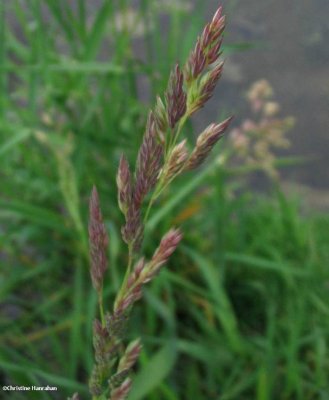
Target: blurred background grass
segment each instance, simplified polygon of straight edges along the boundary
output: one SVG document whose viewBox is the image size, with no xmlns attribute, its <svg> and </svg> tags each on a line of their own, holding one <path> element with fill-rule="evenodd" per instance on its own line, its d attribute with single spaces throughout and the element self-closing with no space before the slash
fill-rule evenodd
<svg viewBox="0 0 329 400">
<path fill-rule="evenodd" d="M 58 385 L 58 393 L 25 394 L 1 392 L 0 398 L 62 399 L 76 391 L 88 399 L 86 383 L 93 363 L 91 328 L 97 302 L 89 280 L 86 230 L 88 197 L 93 183 L 98 187 L 110 237 L 109 254 L 111 262 L 107 279 L 106 302 L 110 306 L 123 274 L 126 254 L 120 235 L 121 216 L 116 203 L 115 175 L 120 153 L 124 151 L 133 162 L 142 136 L 147 113 L 157 93 L 163 93 L 171 66 L 177 60 L 184 61 L 204 23 L 217 6 L 217 1 L 112 1 L 13 0 L 0 2 L 0 163 L 1 185 L 0 210 L 0 373 L 2 385 Z M 311 120 L 322 132 L 312 132 L 312 139 L 320 145 L 307 152 L 309 141 L 300 131 L 300 119 L 308 116 L 302 107 L 292 108 L 289 93 L 316 96 L 317 91 L 302 93 L 303 85 L 291 87 L 283 84 L 296 76 L 289 59 L 277 61 L 272 44 L 273 25 L 264 23 L 265 13 L 282 11 L 274 1 L 245 2 L 232 0 L 225 3 L 229 23 L 224 47 L 227 66 L 223 81 L 210 104 L 188 127 L 196 135 L 205 124 L 233 112 L 237 115 L 235 129 L 254 116 L 244 95 L 251 83 L 261 78 L 269 79 L 282 104 L 281 117 L 296 116 L 296 124 L 291 134 L 292 146 L 290 152 L 270 152 L 273 170 L 284 167 L 279 174 L 268 170 L 261 159 L 250 159 L 248 151 L 239 160 L 234 156 L 239 144 L 228 138 L 216 150 L 217 154 L 234 154 L 226 159 L 216 157 L 195 176 L 184 176 L 166 193 L 156 206 L 147 229 L 145 252 L 151 253 L 162 234 L 171 224 L 182 225 L 185 242 L 154 284 L 145 291 L 145 299 L 136 309 L 128 333 L 129 337 L 143 336 L 144 348 L 130 399 L 170 400 L 179 399 L 328 399 L 329 273 L 329 221 L 326 192 L 309 189 L 313 176 L 317 187 L 327 188 L 325 160 L 319 156 L 314 162 L 304 157 L 323 155 L 326 150 L 324 135 L 326 115 Z M 321 30 L 305 39 L 313 61 L 328 55 L 322 48 Z M 292 179 L 305 185 L 292 193 Z M 294 9 L 289 8 L 285 22 L 288 27 Z M 322 68 L 321 58 L 318 65 L 314 61 L 309 70 Z M 280 35 L 281 50 L 289 54 Z M 290 39 L 290 47 L 299 45 Z"/>
</svg>

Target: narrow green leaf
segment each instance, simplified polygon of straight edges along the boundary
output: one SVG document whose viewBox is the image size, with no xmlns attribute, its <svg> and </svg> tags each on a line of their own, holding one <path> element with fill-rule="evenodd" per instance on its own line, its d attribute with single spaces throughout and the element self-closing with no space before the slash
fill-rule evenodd
<svg viewBox="0 0 329 400">
<path fill-rule="evenodd" d="M 90 74 L 95 73 L 108 74 L 116 76 L 124 74 L 124 68 L 118 65 L 112 63 L 98 62 L 79 62 L 71 60 L 67 60 L 67 61 L 59 63 L 53 64 L 47 64 L 33 63 L 18 65 L 11 63 L 7 63 L 6 65 L 0 66 L 0 71 L 15 72 L 25 72 L 23 71 L 32 72 L 40 72 L 45 70 L 49 72 L 53 72 L 60 73 L 65 72 Z"/>
<path fill-rule="evenodd" d="M 259 269 L 270 270 L 282 273 L 285 275 L 292 275 L 301 277 L 305 277 L 309 276 L 309 272 L 299 269 L 293 267 L 286 262 L 281 262 L 270 260 L 255 256 L 242 254 L 232 253 L 230 252 L 225 254 L 225 260 L 230 261 L 237 262 L 255 268 Z"/>
<path fill-rule="evenodd" d="M 94 58 L 96 56 L 106 28 L 106 25 L 109 21 L 109 17 L 112 11 L 113 7 L 112 1 L 105 0 L 102 6 L 100 7 L 91 30 L 91 32 L 87 40 L 85 48 L 85 52 L 84 57 L 89 60 Z"/>
<path fill-rule="evenodd" d="M 132 390 L 128 398 L 130 400 L 138 400 L 143 399 L 153 391 L 158 386 L 159 386 L 171 371 L 175 363 L 177 355 L 177 348 L 175 340 L 171 340 L 149 360 L 147 364 L 134 379 Z"/>
<path fill-rule="evenodd" d="M 220 321 L 234 351 L 240 352 L 242 348 L 242 344 L 240 338 L 237 321 L 232 304 L 225 290 L 218 268 L 205 257 L 201 254 L 193 249 L 184 246 L 180 248 L 197 264 L 210 291 L 214 299 L 214 311 L 219 321 Z"/>
<path fill-rule="evenodd" d="M 25 140 L 31 135 L 32 131 L 27 129 L 23 129 L 23 130 L 19 132 L 14 135 L 8 140 L 3 144 L 0 147 L 0 156 L 4 155 L 5 153 L 9 151 L 14 147 L 21 142 Z"/>
<path fill-rule="evenodd" d="M 0 215 L 4 216 L 9 215 L 14 215 L 20 218 L 26 219 L 32 221 L 38 225 L 57 230 L 65 233 L 69 233 L 68 227 L 63 223 L 61 216 L 51 211 L 39 206 L 32 205 L 28 203 L 22 201 L 16 200 L 0 200 Z"/>
</svg>

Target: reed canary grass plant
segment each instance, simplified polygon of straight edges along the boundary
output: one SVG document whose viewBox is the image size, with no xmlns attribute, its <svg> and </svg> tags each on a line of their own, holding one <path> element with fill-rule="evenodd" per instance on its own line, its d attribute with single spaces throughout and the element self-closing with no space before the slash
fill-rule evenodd
<svg viewBox="0 0 329 400">
<path fill-rule="evenodd" d="M 108 311 L 103 304 L 103 290 L 105 273 L 108 267 L 107 254 L 108 239 L 101 212 L 97 190 L 93 188 L 90 201 L 90 210 L 89 233 L 92 283 L 98 295 L 99 311 L 99 318 L 94 321 L 93 332 L 95 363 L 89 385 L 93 400 L 122 400 L 127 398 L 131 387 L 131 371 L 137 360 L 142 346 L 139 338 L 126 346 L 124 333 L 134 303 L 142 297 L 144 285 L 152 281 L 175 250 L 182 238 L 181 230 L 173 228 L 165 234 L 150 260 L 146 260 L 141 254 L 144 229 L 153 205 L 160 195 L 177 176 L 187 171 L 193 170 L 203 163 L 230 123 L 231 117 L 220 123 L 212 123 L 199 135 L 193 149 L 189 150 L 186 139 L 182 138 L 183 128 L 189 117 L 205 105 L 212 95 L 223 70 L 223 64 L 220 60 L 222 40 L 225 24 L 225 17 L 220 6 L 211 20 L 205 27 L 187 61 L 183 69 L 177 64 L 172 70 L 164 97 L 157 97 L 155 107 L 149 114 L 143 139 L 138 154 L 134 174 L 125 156 L 121 156 L 117 174 L 118 200 L 119 207 L 125 218 L 125 223 L 121 230 L 123 240 L 127 245 L 128 259 L 126 272 L 121 287 L 118 292 L 112 310 Z M 75 400 L 79 398 L 75 393 Z"/>
</svg>

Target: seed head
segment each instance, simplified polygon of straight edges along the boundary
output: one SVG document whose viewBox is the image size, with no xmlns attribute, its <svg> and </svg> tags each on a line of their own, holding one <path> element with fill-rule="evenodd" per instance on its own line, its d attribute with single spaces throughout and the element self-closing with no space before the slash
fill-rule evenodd
<svg viewBox="0 0 329 400">
<path fill-rule="evenodd" d="M 108 238 L 105 226 L 103 222 L 102 214 L 100 209 L 98 192 L 94 185 L 92 192 L 89 205 L 89 242 L 90 246 L 91 274 L 92 281 L 94 288 L 100 292 L 103 282 L 104 275 L 108 265 L 107 258 L 107 252 Z"/>
<path fill-rule="evenodd" d="M 190 114 L 203 107 L 206 102 L 211 98 L 214 92 L 216 86 L 222 74 L 224 62 L 220 62 L 211 69 L 203 78 L 200 83 L 198 98 L 193 110 L 192 109 Z"/>
<path fill-rule="evenodd" d="M 144 284 L 152 280 L 154 276 L 158 273 L 162 265 L 166 263 L 170 257 L 177 247 L 182 238 L 181 232 L 177 229 L 171 229 L 162 239 L 159 246 L 155 252 L 151 260 L 141 273 L 141 279 Z"/>
<path fill-rule="evenodd" d="M 129 374 L 129 370 L 125 369 L 126 370 L 122 370 L 114 374 L 109 380 L 109 384 L 110 388 L 114 389 L 120 386 L 128 376 Z"/>
<path fill-rule="evenodd" d="M 177 229 L 172 228 L 168 233 L 167 231 L 167 233 L 162 239 L 159 246 L 155 252 L 152 258 L 151 262 L 159 266 L 167 262 L 169 258 L 175 250 L 182 238 L 182 236 L 181 232 Z"/>
<path fill-rule="evenodd" d="M 102 392 L 102 375 L 103 369 L 100 365 L 96 364 L 93 368 L 89 382 L 89 387 L 90 393 L 94 396 L 99 396 Z"/>
<path fill-rule="evenodd" d="M 166 91 L 167 111 L 168 119 L 170 128 L 174 128 L 176 124 L 186 112 L 186 103 L 187 97 L 184 91 L 183 86 L 184 80 L 184 76 L 178 64 L 177 63 L 175 69 L 171 73 L 169 80 L 167 92 Z"/>
<path fill-rule="evenodd" d="M 195 147 L 191 155 L 186 168 L 191 170 L 201 165 L 205 160 L 208 156 L 214 146 L 222 136 L 224 132 L 227 128 L 233 117 L 231 117 L 219 124 L 212 124 L 207 127 L 199 136 Z"/>
<path fill-rule="evenodd" d="M 165 182 L 169 182 L 175 175 L 179 173 L 184 165 L 184 164 L 188 157 L 188 150 L 186 146 L 186 139 L 185 139 L 174 147 L 164 168 L 163 167 L 162 175 L 163 179 Z"/>
<path fill-rule="evenodd" d="M 120 315 L 125 313 L 129 313 L 129 310 L 133 304 L 142 298 L 142 286 L 143 282 L 138 281 L 132 286 L 134 287 L 129 288 L 124 295 L 117 300 L 116 300 L 114 308 L 116 314 Z"/>
<path fill-rule="evenodd" d="M 95 358 L 98 364 L 104 364 L 106 361 L 106 346 L 108 335 L 106 331 L 102 326 L 99 320 L 95 319 L 93 325 L 93 343 L 95 351 Z"/>
<path fill-rule="evenodd" d="M 130 378 L 126 378 L 122 384 L 117 388 L 112 390 L 111 392 L 110 399 L 113 400 L 125 400 L 127 397 L 131 389 L 132 382 Z"/>
<path fill-rule="evenodd" d="M 168 127 L 168 121 L 166 109 L 164 104 L 159 96 L 157 96 L 157 98 L 156 103 L 154 111 L 154 116 L 156 127 L 157 132 L 160 143 L 164 144 L 165 140 L 165 134 Z"/>
<path fill-rule="evenodd" d="M 163 153 L 163 146 L 157 143 L 156 132 L 156 126 L 154 116 L 152 112 L 150 112 L 142 144 L 139 151 L 137 159 L 136 172 L 136 182 L 134 194 L 134 203 L 136 208 L 139 209 L 144 198 L 150 190 L 152 190 L 156 183 L 161 166 L 161 161 Z"/>
<path fill-rule="evenodd" d="M 97 343 L 101 341 L 104 341 L 108 336 L 106 329 L 102 326 L 101 322 L 97 319 L 95 319 L 93 323 L 93 336 Z"/>
<path fill-rule="evenodd" d="M 134 250 L 138 251 L 142 242 L 144 229 L 142 222 L 141 215 L 141 211 L 139 207 L 133 202 L 129 206 L 126 217 L 126 224 L 122 227 L 121 231 L 122 235 L 124 241 L 129 245 L 131 244 Z"/>
<path fill-rule="evenodd" d="M 124 370 L 128 370 L 128 371 L 133 367 L 137 360 L 141 351 L 142 347 L 140 339 L 137 339 L 129 344 L 123 356 L 120 360 L 118 368 L 118 372 L 120 372 Z"/>
<path fill-rule="evenodd" d="M 126 215 L 132 200 L 132 188 L 131 175 L 128 162 L 125 156 L 123 154 L 121 157 L 116 180 L 118 189 L 118 203 L 120 208 L 124 215 Z"/>
<path fill-rule="evenodd" d="M 110 313 L 106 313 L 105 318 L 105 324 L 106 330 L 108 334 L 111 339 L 115 339 L 122 338 L 123 335 L 126 328 L 127 323 L 128 319 L 128 314 L 121 312 L 116 312 L 116 311 L 111 315 Z"/>
<path fill-rule="evenodd" d="M 221 53 L 220 52 L 222 41 L 222 36 L 225 26 L 225 16 L 222 15 L 222 7 L 219 7 L 214 16 L 211 22 L 206 25 L 200 37 L 198 38 L 197 43 L 194 49 L 191 53 L 185 67 L 185 77 L 188 84 L 197 79 L 206 67 L 217 61 Z"/>
<path fill-rule="evenodd" d="M 143 285 L 151 281 L 153 278 L 159 271 L 162 265 L 166 263 L 171 255 L 174 251 L 182 238 L 180 231 L 176 229 L 171 229 L 162 239 L 158 248 L 155 252 L 150 262 L 149 261 L 146 265 L 144 259 L 141 259 L 136 265 L 133 271 L 128 279 L 125 293 L 116 300 L 114 308 L 114 314 L 120 315 L 128 311 L 131 306 L 142 297 L 142 289 Z"/>
<path fill-rule="evenodd" d="M 135 266 L 134 269 L 128 279 L 127 283 L 127 287 L 128 289 L 130 288 L 138 282 L 139 277 L 141 273 L 145 266 L 145 261 L 144 257 L 140 259 Z"/>
</svg>

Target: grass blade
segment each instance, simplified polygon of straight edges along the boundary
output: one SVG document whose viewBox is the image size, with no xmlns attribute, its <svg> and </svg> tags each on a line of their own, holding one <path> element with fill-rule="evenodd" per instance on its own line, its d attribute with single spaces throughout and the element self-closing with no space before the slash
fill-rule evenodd
<svg viewBox="0 0 329 400">
<path fill-rule="evenodd" d="M 128 400 L 141 400 L 151 393 L 156 387 L 160 385 L 173 368 L 177 355 L 177 347 L 174 340 L 170 340 L 167 344 L 162 347 L 147 363 L 147 365 L 136 375 L 130 395 L 128 396 Z"/>
</svg>

